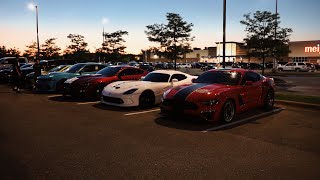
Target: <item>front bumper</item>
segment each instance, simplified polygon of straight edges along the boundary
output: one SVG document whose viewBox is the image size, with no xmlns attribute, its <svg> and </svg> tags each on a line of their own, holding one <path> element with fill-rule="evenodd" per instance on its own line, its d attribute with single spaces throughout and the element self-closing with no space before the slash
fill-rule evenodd
<svg viewBox="0 0 320 180">
<path fill-rule="evenodd" d="M 56 89 L 56 85 L 55 81 L 47 80 L 43 79 L 39 80 L 39 78 L 36 82 L 36 90 L 39 91 L 54 92 Z"/>
<path fill-rule="evenodd" d="M 186 101 L 180 102 L 172 100 L 164 99 L 160 105 L 161 112 L 170 115 L 177 115 L 175 116 L 183 115 L 195 117 L 198 117 L 207 121 L 215 121 L 219 120 L 219 116 L 220 112 L 218 109 L 217 105 L 209 106 L 204 106 L 200 104 Z"/>
<path fill-rule="evenodd" d="M 101 103 L 109 105 L 124 107 L 130 107 L 139 106 L 139 98 L 141 94 L 133 94 L 129 95 L 117 94 L 110 94 L 103 92 L 102 95 L 101 99 Z"/>
</svg>

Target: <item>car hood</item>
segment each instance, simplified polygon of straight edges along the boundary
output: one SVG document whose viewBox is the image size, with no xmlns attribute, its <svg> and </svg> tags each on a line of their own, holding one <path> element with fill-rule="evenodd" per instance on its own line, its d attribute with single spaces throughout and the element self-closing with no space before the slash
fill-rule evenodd
<svg viewBox="0 0 320 180">
<path fill-rule="evenodd" d="M 170 83 L 166 82 L 158 82 L 140 81 L 118 81 L 108 85 L 104 90 L 107 91 L 117 93 L 123 93 L 129 90 L 134 89 L 139 89 L 134 93 L 140 93 L 147 89 L 151 89 L 152 90 L 157 94 L 158 90 L 159 91 L 163 92 L 163 89 L 168 89 L 171 87 Z"/>
<path fill-rule="evenodd" d="M 50 73 L 46 75 L 42 75 L 37 78 L 40 79 L 44 79 L 55 78 L 59 77 L 64 78 L 70 78 L 76 75 L 76 74 L 71 73 L 57 72 L 53 72 L 51 73 Z"/>
<path fill-rule="evenodd" d="M 182 101 L 188 100 L 189 101 L 199 101 L 205 100 L 209 97 L 212 98 L 212 97 L 220 95 L 220 93 L 227 91 L 233 88 L 232 86 L 219 84 L 214 84 L 196 83 L 192 83 L 194 84 L 180 86 L 173 88 L 166 94 L 166 98 L 171 99 Z"/>
</svg>

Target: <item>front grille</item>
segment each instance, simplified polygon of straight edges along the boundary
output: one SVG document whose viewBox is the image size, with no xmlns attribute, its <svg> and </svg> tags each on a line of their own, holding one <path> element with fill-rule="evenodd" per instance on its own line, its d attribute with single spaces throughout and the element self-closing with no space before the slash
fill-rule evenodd
<svg viewBox="0 0 320 180">
<path fill-rule="evenodd" d="M 165 99 L 162 103 L 163 103 L 164 106 L 169 106 L 173 107 L 173 108 L 178 110 L 187 109 L 195 110 L 199 107 L 194 103 L 186 101 L 181 101 Z"/>
<path fill-rule="evenodd" d="M 122 99 L 120 98 L 111 97 L 107 96 L 103 96 L 103 99 L 105 102 L 117 104 L 123 104 L 124 103 Z"/>
</svg>

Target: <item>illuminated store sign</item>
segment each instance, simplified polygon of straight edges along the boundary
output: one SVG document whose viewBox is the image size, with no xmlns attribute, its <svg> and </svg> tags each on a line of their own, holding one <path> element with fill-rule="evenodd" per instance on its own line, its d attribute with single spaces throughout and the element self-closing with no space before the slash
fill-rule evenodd
<svg viewBox="0 0 320 180">
<path fill-rule="evenodd" d="M 308 53 L 319 53 L 320 55 L 320 44 L 316 45 L 318 46 L 309 47 L 305 47 L 305 52 Z"/>
</svg>

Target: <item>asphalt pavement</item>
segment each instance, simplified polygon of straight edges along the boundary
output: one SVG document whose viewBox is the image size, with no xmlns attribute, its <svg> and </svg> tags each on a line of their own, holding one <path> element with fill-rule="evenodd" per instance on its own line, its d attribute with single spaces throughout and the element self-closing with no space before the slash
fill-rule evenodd
<svg viewBox="0 0 320 180">
<path fill-rule="evenodd" d="M 284 110 L 269 114 L 240 124 L 211 131 L 207 131 L 222 124 L 216 123 L 206 123 L 194 119 L 174 118 L 169 118 L 161 116 L 158 106 L 150 109 L 128 108 L 120 108 L 102 105 L 98 102 L 84 102 L 49 94 L 33 94 L 27 91 L 21 94 L 14 94 L 7 85 L 0 85 L 0 179 L 157 179 L 286 179 L 320 179 L 319 163 L 320 159 L 320 130 L 319 111 L 283 106 L 276 108 L 286 108 Z M 244 119 L 253 115 L 264 113 L 261 109 L 257 109 L 238 116 L 238 120 Z"/>
</svg>

